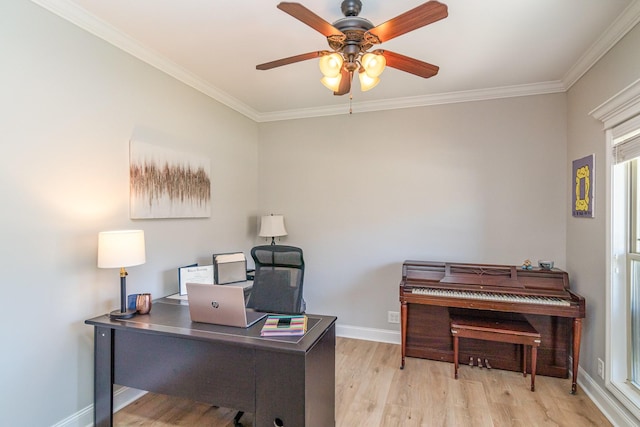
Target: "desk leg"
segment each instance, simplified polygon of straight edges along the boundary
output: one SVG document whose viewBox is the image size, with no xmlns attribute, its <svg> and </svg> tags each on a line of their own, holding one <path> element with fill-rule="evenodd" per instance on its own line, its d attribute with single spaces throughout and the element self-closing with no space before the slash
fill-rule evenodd
<svg viewBox="0 0 640 427">
<path fill-rule="evenodd" d="M 407 303 L 402 301 L 401 306 L 401 364 L 400 369 L 404 369 L 405 363 L 406 345 L 407 323 Z"/>
<path fill-rule="evenodd" d="M 94 425 L 97 427 L 111 427 L 113 423 L 113 329 L 95 326 L 94 338 Z"/>
<path fill-rule="evenodd" d="M 255 426 L 316 427 L 335 427 L 335 326 L 331 326 L 320 340 L 306 353 L 297 354 L 266 350 L 256 350 L 256 395 Z"/>
<path fill-rule="evenodd" d="M 575 318 L 573 324 L 573 347 L 572 382 L 571 394 L 576 394 L 577 388 L 577 382 L 578 368 L 580 349 L 582 322 L 582 318 Z"/>
</svg>

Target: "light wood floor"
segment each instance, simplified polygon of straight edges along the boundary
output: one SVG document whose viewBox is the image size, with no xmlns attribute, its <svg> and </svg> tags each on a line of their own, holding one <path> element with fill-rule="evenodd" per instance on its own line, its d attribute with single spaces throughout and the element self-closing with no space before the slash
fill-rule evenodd
<svg viewBox="0 0 640 427">
<path fill-rule="evenodd" d="M 453 379 L 453 365 L 448 363 L 408 358 L 404 370 L 400 370 L 400 349 L 398 345 L 342 338 L 337 338 L 336 353 L 336 425 L 340 427 L 381 426 L 389 427 L 436 426 L 516 426 L 521 427 L 544 426 L 612 426 L 579 387 L 576 395 L 569 394 L 571 380 L 536 376 L 536 392 L 530 392 L 530 376 L 524 378 L 521 373 L 473 368 L 461 364 L 458 381 Z M 114 421 L 115 426 L 231 426 L 235 410 L 220 408 L 183 399 L 149 393 L 115 414 Z M 242 420 L 244 427 L 253 427 L 251 414 L 246 414 Z"/>
</svg>

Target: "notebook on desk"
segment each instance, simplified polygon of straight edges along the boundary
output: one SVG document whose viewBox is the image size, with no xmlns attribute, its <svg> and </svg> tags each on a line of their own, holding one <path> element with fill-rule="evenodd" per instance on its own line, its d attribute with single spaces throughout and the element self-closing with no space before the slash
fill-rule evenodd
<svg viewBox="0 0 640 427">
<path fill-rule="evenodd" d="M 257 312 L 246 308 L 244 298 L 244 291 L 242 287 L 229 285 L 218 285 L 191 283 L 186 283 L 191 321 L 197 322 L 240 327 L 247 328 L 266 316 L 266 313 Z"/>
</svg>

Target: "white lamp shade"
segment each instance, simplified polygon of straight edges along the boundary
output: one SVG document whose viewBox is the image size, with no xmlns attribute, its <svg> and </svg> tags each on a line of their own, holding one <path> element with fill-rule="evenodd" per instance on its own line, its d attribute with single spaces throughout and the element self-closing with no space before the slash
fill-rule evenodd
<svg viewBox="0 0 640 427">
<path fill-rule="evenodd" d="M 122 230 L 120 231 L 112 231 L 100 232 L 98 235 L 98 257 L 97 266 L 100 268 L 119 268 L 139 265 L 146 263 L 145 252 L 144 230 Z"/>
<path fill-rule="evenodd" d="M 284 225 L 284 217 L 281 215 L 271 215 L 267 216 L 262 216 L 261 221 L 261 225 L 259 233 L 259 237 L 273 237 L 286 236 L 287 232 Z"/>
</svg>

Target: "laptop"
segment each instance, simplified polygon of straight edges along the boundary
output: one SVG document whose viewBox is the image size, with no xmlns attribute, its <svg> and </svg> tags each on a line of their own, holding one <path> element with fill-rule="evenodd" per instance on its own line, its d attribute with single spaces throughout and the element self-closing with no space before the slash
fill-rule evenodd
<svg viewBox="0 0 640 427">
<path fill-rule="evenodd" d="M 194 283 L 186 283 L 191 321 L 197 322 L 231 326 L 247 328 L 266 316 L 268 314 L 246 309 L 244 297 L 244 290 L 241 286 L 204 284 Z"/>
</svg>

